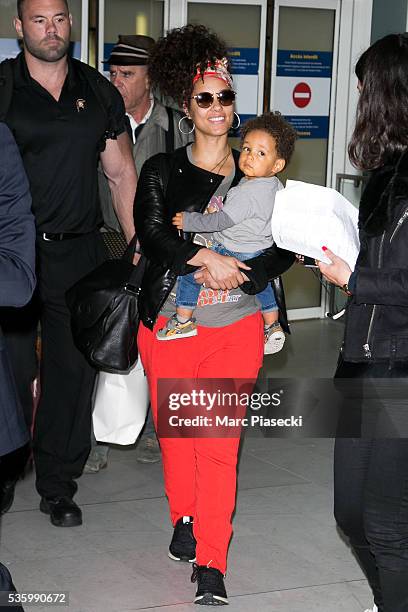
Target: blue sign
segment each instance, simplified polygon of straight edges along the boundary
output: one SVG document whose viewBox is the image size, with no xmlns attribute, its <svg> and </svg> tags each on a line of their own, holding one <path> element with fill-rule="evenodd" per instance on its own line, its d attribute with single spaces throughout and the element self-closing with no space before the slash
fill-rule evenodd
<svg viewBox="0 0 408 612">
<path fill-rule="evenodd" d="M 259 69 L 259 48 L 228 48 L 228 57 L 230 62 L 232 74 L 258 75 Z"/>
<path fill-rule="evenodd" d="M 101 59 L 108 59 L 114 46 L 117 44 L 115 43 L 104 43 L 104 57 Z M 104 62 L 104 71 L 107 72 L 109 71 L 109 64 Z"/>
<path fill-rule="evenodd" d="M 304 139 L 327 139 L 329 132 L 329 116 L 285 116 L 285 118 L 296 130 L 299 138 Z"/>
<path fill-rule="evenodd" d="M 277 76 L 298 77 L 310 77 L 331 78 L 332 72 L 333 52 L 309 51 L 287 50 L 278 50 L 277 59 Z"/>
</svg>

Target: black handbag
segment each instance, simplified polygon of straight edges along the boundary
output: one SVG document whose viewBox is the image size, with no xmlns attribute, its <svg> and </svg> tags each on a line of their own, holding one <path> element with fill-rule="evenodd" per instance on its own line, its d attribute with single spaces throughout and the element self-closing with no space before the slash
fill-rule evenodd
<svg viewBox="0 0 408 612">
<path fill-rule="evenodd" d="M 136 237 L 134 237 L 121 259 L 106 261 L 80 280 L 66 292 L 66 301 L 71 314 L 71 328 L 75 344 L 94 368 L 111 372 L 127 372 L 136 362 L 138 357 L 137 338 L 139 319 L 137 302 L 146 261 L 143 254 L 135 267 L 132 262 L 136 249 Z"/>
<path fill-rule="evenodd" d="M 107 250 L 109 259 L 118 259 L 122 258 L 126 251 L 128 246 L 125 237 L 123 233 L 118 231 L 103 228 L 101 231 L 101 236 L 105 246 Z"/>
</svg>

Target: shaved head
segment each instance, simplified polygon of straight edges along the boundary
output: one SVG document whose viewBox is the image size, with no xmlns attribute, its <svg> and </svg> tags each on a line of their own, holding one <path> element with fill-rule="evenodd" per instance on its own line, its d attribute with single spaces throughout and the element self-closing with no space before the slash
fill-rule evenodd
<svg viewBox="0 0 408 612">
<path fill-rule="evenodd" d="M 22 19 L 23 9 L 25 4 L 29 3 L 29 0 L 17 0 L 17 14 L 20 20 Z M 67 0 L 63 0 L 63 1 L 66 6 L 67 12 L 69 12 L 68 2 Z"/>
<path fill-rule="evenodd" d="M 72 22 L 66 0 L 19 0 L 18 8 L 22 11 L 22 16 L 15 18 L 14 23 L 18 36 L 23 40 L 25 53 L 39 60 L 53 63 L 61 60 L 67 53 L 69 48 Z"/>
</svg>

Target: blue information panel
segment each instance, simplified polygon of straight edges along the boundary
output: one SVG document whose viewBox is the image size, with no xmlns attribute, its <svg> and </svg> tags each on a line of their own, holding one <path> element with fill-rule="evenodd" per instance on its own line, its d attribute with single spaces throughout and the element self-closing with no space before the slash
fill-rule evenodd
<svg viewBox="0 0 408 612">
<path fill-rule="evenodd" d="M 234 74 L 257 75 L 259 71 L 259 48 L 228 48 L 228 56 L 231 66 L 231 73 Z"/>
<path fill-rule="evenodd" d="M 332 75 L 333 52 L 310 51 L 288 50 L 278 50 L 277 59 L 277 76 L 306 77 L 313 77 L 330 78 Z"/>
<path fill-rule="evenodd" d="M 299 138 L 306 139 L 327 139 L 329 131 L 329 116 L 285 116 L 285 118 L 296 130 Z"/>
<path fill-rule="evenodd" d="M 104 58 L 102 59 L 108 59 L 114 46 L 117 44 L 115 43 L 104 43 Z M 109 65 L 108 63 L 104 63 L 103 65 L 104 67 L 104 71 L 107 72 L 109 71 Z"/>
</svg>

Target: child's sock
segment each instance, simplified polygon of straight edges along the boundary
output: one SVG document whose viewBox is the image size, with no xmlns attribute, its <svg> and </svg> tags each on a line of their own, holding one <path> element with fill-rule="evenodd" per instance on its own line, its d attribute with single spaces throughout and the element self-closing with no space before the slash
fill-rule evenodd
<svg viewBox="0 0 408 612">
<path fill-rule="evenodd" d="M 277 320 L 270 324 L 268 324 L 264 323 L 264 331 L 268 331 L 272 328 L 277 327 L 275 328 L 279 328 L 281 327 L 279 321 Z"/>
<path fill-rule="evenodd" d="M 183 316 L 177 313 L 176 312 L 177 319 L 179 323 L 183 324 L 187 322 L 191 319 L 191 316 Z"/>
</svg>

